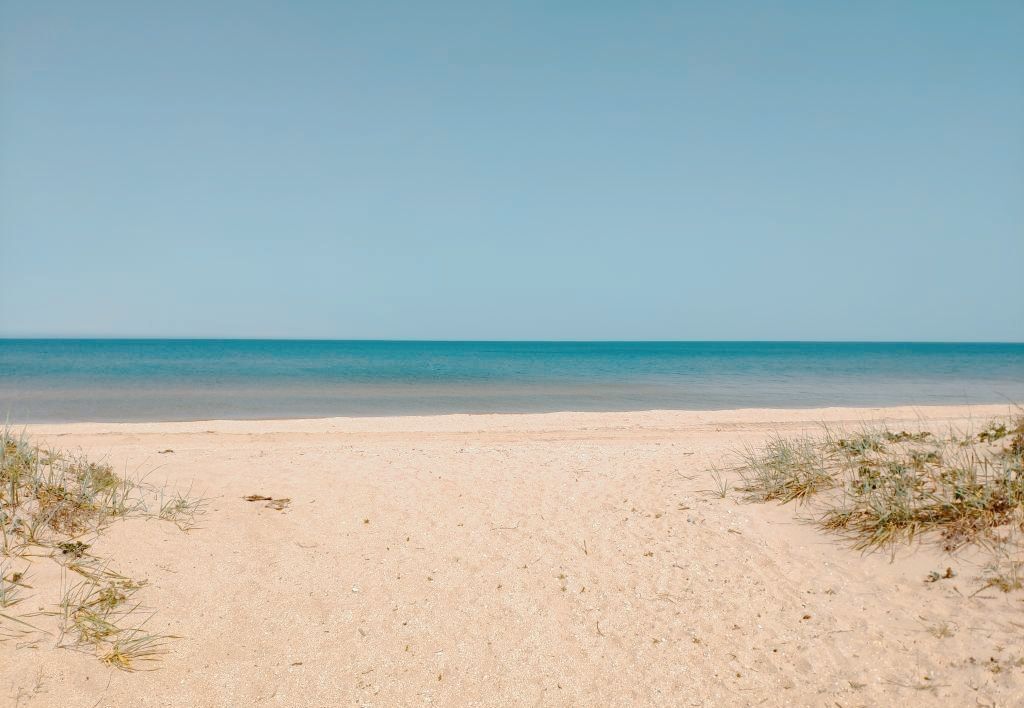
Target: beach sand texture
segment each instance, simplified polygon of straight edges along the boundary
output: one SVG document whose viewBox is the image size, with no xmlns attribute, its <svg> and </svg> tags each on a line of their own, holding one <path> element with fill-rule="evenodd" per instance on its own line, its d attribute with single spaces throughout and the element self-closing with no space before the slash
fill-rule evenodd
<svg viewBox="0 0 1024 708">
<path fill-rule="evenodd" d="M 723 705 L 1024 705 L 1024 605 L 1021 594 L 978 590 L 981 558 L 968 553 L 953 560 L 931 547 L 862 555 L 797 520 L 799 506 L 751 505 L 710 496 L 708 468 L 742 445 L 782 432 L 884 419 L 898 425 L 983 422 L 1008 406 L 546 414 L 28 426 L 33 440 L 109 460 L 116 469 L 205 495 L 210 503 L 198 529 L 186 533 L 155 521 L 133 520 L 113 525 L 93 546 L 121 572 L 150 582 L 139 597 L 157 611 L 148 629 L 178 636 L 154 671 L 113 671 L 86 653 L 54 648 L 52 637 L 31 648 L 0 641 L 0 706 L 66 706 Z M 43 607 L 59 600 L 40 571 L 31 603 Z M 251 493 L 292 500 L 283 511 L 242 500 Z M 925 583 L 929 571 L 955 569 L 953 579 Z"/>
</svg>

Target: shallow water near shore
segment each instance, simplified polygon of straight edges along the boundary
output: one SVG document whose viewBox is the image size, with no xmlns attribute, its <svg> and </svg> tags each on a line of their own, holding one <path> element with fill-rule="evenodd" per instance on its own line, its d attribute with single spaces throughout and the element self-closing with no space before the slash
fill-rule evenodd
<svg viewBox="0 0 1024 708">
<path fill-rule="evenodd" d="M 440 342 L 222 340 L 52 340 L 0 339 L 0 413 L 15 422 L 182 420 L 508 412 L 678 410 L 1005 403 L 1024 400 L 1024 344 L 737 342 Z"/>
</svg>

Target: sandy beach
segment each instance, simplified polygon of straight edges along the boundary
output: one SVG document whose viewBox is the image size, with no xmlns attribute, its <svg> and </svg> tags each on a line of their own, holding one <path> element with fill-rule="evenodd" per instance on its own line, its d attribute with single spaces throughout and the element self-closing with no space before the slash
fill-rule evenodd
<svg viewBox="0 0 1024 708">
<path fill-rule="evenodd" d="M 51 637 L 26 647 L 0 641 L 0 705 L 24 706 L 765 705 L 1024 705 L 1024 604 L 1020 593 L 978 592 L 981 560 L 969 551 L 952 559 L 929 545 L 863 556 L 799 520 L 800 507 L 740 503 L 711 496 L 708 469 L 738 447 L 780 432 L 885 420 L 896 425 L 963 426 L 1009 412 L 1005 406 L 688 412 L 578 413 L 175 423 L 34 425 L 26 429 L 33 440 L 110 461 L 118 471 L 209 498 L 198 528 L 184 533 L 170 524 L 137 519 L 113 525 L 92 547 L 124 574 L 150 581 L 139 597 L 156 612 L 147 627 L 177 637 L 154 670 L 131 673 L 112 670 L 87 653 L 55 648 Z M 33 605 L 58 602 L 51 577 L 39 571 Z M 291 499 L 282 511 L 242 499 L 252 494 Z M 928 573 L 949 567 L 956 577 L 927 584 Z"/>
</svg>

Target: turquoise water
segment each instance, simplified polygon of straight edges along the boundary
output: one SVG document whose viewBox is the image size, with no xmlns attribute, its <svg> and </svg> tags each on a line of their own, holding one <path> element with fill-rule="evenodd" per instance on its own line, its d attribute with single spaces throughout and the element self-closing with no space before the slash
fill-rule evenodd
<svg viewBox="0 0 1024 708">
<path fill-rule="evenodd" d="M 903 404 L 1024 402 L 1024 344 L 814 343 L 709 342 L 662 343 L 440 342 L 202 340 L 0 340 L 0 414 L 15 422 L 174 420 L 416 414 L 460 412 L 537 412 L 566 410 L 721 409 L 751 407 L 873 406 Z"/>
</svg>

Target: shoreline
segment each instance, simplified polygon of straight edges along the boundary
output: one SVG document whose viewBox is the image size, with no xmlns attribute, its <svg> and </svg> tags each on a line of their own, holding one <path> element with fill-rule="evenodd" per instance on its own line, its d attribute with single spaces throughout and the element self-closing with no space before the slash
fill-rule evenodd
<svg viewBox="0 0 1024 708">
<path fill-rule="evenodd" d="M 364 430 L 373 422 L 388 428 L 393 425 L 405 429 L 400 423 L 424 422 L 441 423 L 478 423 L 495 424 L 504 421 L 518 421 L 539 424 L 546 420 L 563 417 L 576 419 L 627 418 L 640 420 L 670 419 L 708 421 L 748 420 L 767 416 L 775 422 L 797 422 L 802 421 L 841 422 L 892 419 L 907 420 L 920 417 L 944 417 L 969 418 L 1011 414 L 1024 408 L 1024 402 L 981 404 L 911 404 L 888 406 L 839 406 L 796 408 L 755 407 L 722 409 L 653 409 L 594 411 L 558 411 L 527 413 L 446 413 L 424 414 L 264 418 L 218 418 L 187 420 L 91 421 L 42 422 L 10 423 L 13 429 L 24 429 L 46 434 L 56 429 L 71 429 L 66 432 L 83 432 L 88 429 L 109 427 L 112 431 L 140 428 L 164 427 L 181 433 L 206 431 L 210 429 L 239 428 L 249 425 L 284 430 L 318 430 L 334 427 Z"/>
</svg>

